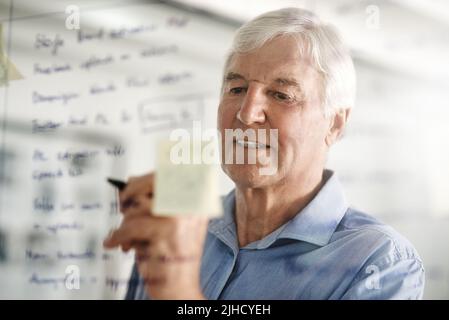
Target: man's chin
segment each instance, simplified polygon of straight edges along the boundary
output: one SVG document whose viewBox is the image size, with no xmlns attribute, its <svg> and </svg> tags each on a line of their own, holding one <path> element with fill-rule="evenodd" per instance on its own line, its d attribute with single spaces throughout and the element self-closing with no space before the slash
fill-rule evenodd
<svg viewBox="0 0 449 320">
<path fill-rule="evenodd" d="M 235 164 L 231 165 L 222 165 L 222 167 L 227 176 L 238 186 L 244 188 L 250 188 L 261 187 L 267 184 L 271 180 L 269 175 L 262 174 L 269 168 L 260 167 L 256 165 L 242 164 Z"/>
</svg>

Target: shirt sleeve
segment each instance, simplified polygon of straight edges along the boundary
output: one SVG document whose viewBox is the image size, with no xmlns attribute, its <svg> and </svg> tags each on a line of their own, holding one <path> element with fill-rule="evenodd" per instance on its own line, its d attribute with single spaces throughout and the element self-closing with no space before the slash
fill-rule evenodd
<svg viewBox="0 0 449 320">
<path fill-rule="evenodd" d="M 347 290 L 341 298 L 345 300 L 355 299 L 362 300 L 385 300 L 389 299 L 396 300 L 411 300 L 422 299 L 424 290 L 425 276 L 423 265 L 419 257 L 415 256 L 409 256 L 405 257 L 392 252 L 384 252 L 373 256 L 365 263 L 356 276 Z"/>
</svg>

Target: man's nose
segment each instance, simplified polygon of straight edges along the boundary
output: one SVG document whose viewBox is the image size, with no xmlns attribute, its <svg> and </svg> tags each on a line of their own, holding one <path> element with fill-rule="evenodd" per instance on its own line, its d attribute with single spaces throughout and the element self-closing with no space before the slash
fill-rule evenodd
<svg viewBox="0 0 449 320">
<path fill-rule="evenodd" d="M 240 108 L 237 114 L 237 119 L 246 125 L 250 125 L 256 123 L 264 123 L 266 119 L 265 110 L 266 104 L 266 100 L 263 94 L 261 89 L 249 87 Z"/>
</svg>

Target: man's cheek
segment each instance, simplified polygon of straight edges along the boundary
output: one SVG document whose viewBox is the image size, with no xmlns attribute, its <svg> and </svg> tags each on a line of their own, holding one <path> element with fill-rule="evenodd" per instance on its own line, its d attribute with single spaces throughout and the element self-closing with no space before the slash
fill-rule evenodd
<svg viewBox="0 0 449 320">
<path fill-rule="evenodd" d="M 217 125 L 219 130 L 222 131 L 230 126 L 230 120 L 229 111 L 225 106 L 221 105 L 220 105 L 218 110 L 217 119 Z"/>
<path fill-rule="evenodd" d="M 227 129 L 233 129 L 239 126 L 236 124 L 236 120 L 235 115 L 234 115 L 231 113 L 226 113 L 228 114 L 224 114 L 222 119 L 221 120 L 221 125 L 219 128 L 220 131 L 223 136 L 225 135 Z"/>
</svg>

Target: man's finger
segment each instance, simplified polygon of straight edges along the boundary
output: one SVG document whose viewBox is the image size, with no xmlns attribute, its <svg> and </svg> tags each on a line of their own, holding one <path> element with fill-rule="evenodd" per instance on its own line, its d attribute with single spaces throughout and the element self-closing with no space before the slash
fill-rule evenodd
<svg viewBox="0 0 449 320">
<path fill-rule="evenodd" d="M 102 244 L 107 248 L 113 248 L 118 246 L 124 244 L 128 245 L 129 243 L 145 241 L 152 242 L 152 239 L 162 233 L 166 226 L 165 221 L 163 221 L 163 218 L 146 216 L 144 217 L 136 217 L 132 219 L 125 219 L 120 227 L 116 230 L 112 232 L 109 236 Z"/>
<path fill-rule="evenodd" d="M 125 209 L 132 204 L 133 199 L 140 195 L 145 195 L 151 198 L 153 193 L 154 188 L 153 183 L 154 185 L 154 173 L 151 173 L 140 177 L 130 178 L 125 189 L 120 193 L 120 202 L 122 208 Z"/>
<path fill-rule="evenodd" d="M 142 216 L 152 216 L 152 210 L 153 200 L 150 198 L 145 197 L 147 196 L 139 196 L 135 201 L 133 205 L 128 208 L 123 210 L 122 213 L 128 218 L 132 218 Z"/>
</svg>

